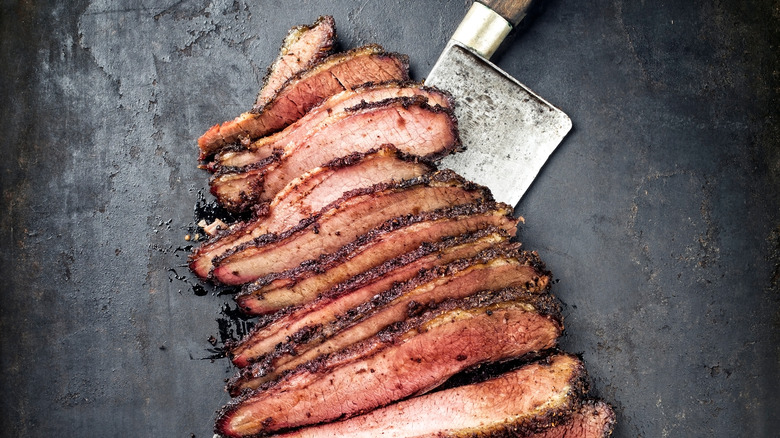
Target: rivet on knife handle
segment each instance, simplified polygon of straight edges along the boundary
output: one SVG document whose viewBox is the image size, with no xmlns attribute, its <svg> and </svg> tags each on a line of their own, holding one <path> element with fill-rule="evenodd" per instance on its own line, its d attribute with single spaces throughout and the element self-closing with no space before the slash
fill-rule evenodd
<svg viewBox="0 0 780 438">
<path fill-rule="evenodd" d="M 522 20 L 532 0 L 517 0 L 513 1 L 501 0 L 485 0 L 481 2 L 474 2 L 466 15 L 456 30 L 451 39 L 468 47 L 487 59 L 491 57 L 512 28 Z"/>
</svg>

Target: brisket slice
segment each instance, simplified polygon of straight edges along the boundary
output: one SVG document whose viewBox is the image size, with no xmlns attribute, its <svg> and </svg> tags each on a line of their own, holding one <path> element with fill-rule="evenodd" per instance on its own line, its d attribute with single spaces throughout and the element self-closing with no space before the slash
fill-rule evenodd
<svg viewBox="0 0 780 438">
<path fill-rule="evenodd" d="M 313 300 L 338 284 L 390 260 L 412 252 L 416 249 L 454 238 L 459 235 L 491 227 L 502 229 L 511 236 L 516 234 L 517 220 L 512 217 L 512 209 L 509 205 L 482 201 L 471 204 L 465 204 L 391 220 L 361 236 L 354 241 L 335 252 L 285 271 L 272 274 L 244 286 L 241 293 L 234 297 L 242 310 L 250 314 L 268 314 Z"/>
<path fill-rule="evenodd" d="M 332 55 L 310 68 L 301 72 L 289 79 L 275 95 L 264 106 L 242 114 L 234 120 L 215 125 L 198 139 L 201 160 L 208 158 L 225 146 L 244 139 L 253 140 L 282 129 L 300 118 L 312 108 L 334 94 L 367 82 L 380 82 L 392 80 L 408 80 L 408 56 L 394 53 L 386 53 L 379 45 L 369 45 L 345 52 Z"/>
<path fill-rule="evenodd" d="M 427 436 L 448 437 L 535 437 L 599 438 L 608 436 L 610 409 L 604 403 L 576 405 L 585 390 L 585 370 L 583 365 L 574 355 L 558 354 L 541 361 L 529 364 L 486 381 L 435 392 L 400 402 L 344 421 L 302 429 L 279 436 L 285 438 L 325 438 L 336 437 L 363 438 L 407 438 Z M 556 431 L 580 429 L 585 433 L 555 435 Z"/>
<path fill-rule="evenodd" d="M 255 106 L 262 107 L 267 103 L 290 78 L 302 71 L 310 68 L 332 53 L 335 44 L 336 34 L 335 22 L 332 16 L 321 16 L 313 24 L 308 26 L 304 25 L 293 27 L 285 38 L 281 47 L 279 55 L 269 68 L 263 86 L 258 95 Z"/>
<path fill-rule="evenodd" d="M 213 278 L 224 284 L 235 285 L 249 282 L 270 274 L 293 268 L 308 260 L 313 260 L 324 254 L 332 253 L 383 222 L 396 218 L 439 209 L 458 204 L 493 200 L 488 189 L 466 181 L 452 171 L 444 170 L 405 181 L 379 184 L 370 187 L 349 192 L 316 214 L 300 222 L 294 227 L 278 234 L 266 234 L 239 246 L 214 259 L 215 267 L 212 271 Z"/>
<path fill-rule="evenodd" d="M 343 113 L 347 108 L 351 108 L 364 102 L 376 102 L 391 98 L 421 96 L 427 99 L 428 104 L 432 106 L 438 105 L 449 108 L 453 106 L 450 95 L 434 88 L 424 86 L 419 83 L 392 81 L 376 84 L 372 83 L 364 84 L 352 90 L 346 90 L 331 97 L 310 111 L 296 122 L 288 126 L 283 130 L 256 140 L 248 145 L 239 144 L 226 148 L 216 156 L 214 161 L 208 165 L 208 170 L 215 171 L 227 167 L 243 167 L 257 163 L 273 155 L 277 155 L 283 152 L 286 145 L 300 143 L 313 131 L 322 129 L 334 120 L 339 120 L 333 115 Z"/>
<path fill-rule="evenodd" d="M 253 391 L 249 391 L 226 406 L 218 416 L 216 432 L 229 436 L 243 436 L 276 432 L 357 415 L 402 399 L 431 390 L 456 373 L 482 363 L 499 361 L 554 347 L 562 329 L 557 303 L 548 294 L 534 295 L 514 290 L 490 291 L 461 300 L 451 300 L 416 317 L 411 318 L 361 343 L 332 355 L 321 357 Z M 559 383 L 570 382 L 569 377 Z"/>
<path fill-rule="evenodd" d="M 380 148 L 363 153 L 355 153 L 339 158 L 311 171 L 292 181 L 271 202 L 265 214 L 247 222 L 238 223 L 196 248 L 190 258 L 190 268 L 200 277 L 205 279 L 213 267 L 212 260 L 227 251 L 267 233 L 279 233 L 291 228 L 301 221 L 314 214 L 349 191 L 374 185 L 418 177 L 433 170 L 433 166 L 399 152 L 393 145 L 385 145 Z"/>
<path fill-rule="evenodd" d="M 318 296 L 314 301 L 294 308 L 268 319 L 268 322 L 256 324 L 253 328 L 240 342 L 227 345 L 231 359 L 236 366 L 243 367 L 260 357 L 272 353 L 275 347 L 293 339 L 295 334 L 305 333 L 312 328 L 319 326 L 367 300 L 361 293 L 354 293 L 354 289 L 369 290 L 366 286 L 371 285 L 380 291 L 388 288 L 397 282 L 408 280 L 421 270 L 448 263 L 457 259 L 474 257 L 482 251 L 494 245 L 499 245 L 508 241 L 509 235 L 503 230 L 492 226 L 485 229 L 432 243 L 424 243 L 417 248 L 385 262 Z"/>
<path fill-rule="evenodd" d="M 254 389 L 264 382 L 275 379 L 282 373 L 319 356 L 333 353 L 374 335 L 386 327 L 404 320 L 427 306 L 432 306 L 444 300 L 465 298 L 482 290 L 495 290 L 514 287 L 533 293 L 538 293 L 546 290 L 550 278 L 537 268 L 538 258 L 534 255 L 517 252 L 517 243 L 489 248 L 473 258 L 459 260 L 423 271 L 413 278 L 386 288 L 384 282 L 373 283 L 354 289 L 350 293 L 357 295 L 359 303 L 341 313 L 323 316 L 319 324 L 307 327 L 292 335 L 288 341 L 277 346 L 275 350 L 267 353 L 261 360 L 242 370 L 229 382 L 228 389 L 233 396 L 245 389 Z"/>
<path fill-rule="evenodd" d="M 355 152 L 363 152 L 388 143 L 393 144 L 402 152 L 431 159 L 435 159 L 452 152 L 460 143 L 456 120 L 451 109 L 437 105 L 431 107 L 424 96 L 389 98 L 378 102 L 360 104 L 328 119 L 328 123 L 320 125 L 299 142 L 287 144 L 281 156 L 273 155 L 258 163 L 240 168 L 224 168 L 213 175 L 210 181 L 212 193 L 222 205 L 231 210 L 242 211 L 262 202 L 268 202 L 293 179 L 310 170 L 339 157 Z"/>
</svg>

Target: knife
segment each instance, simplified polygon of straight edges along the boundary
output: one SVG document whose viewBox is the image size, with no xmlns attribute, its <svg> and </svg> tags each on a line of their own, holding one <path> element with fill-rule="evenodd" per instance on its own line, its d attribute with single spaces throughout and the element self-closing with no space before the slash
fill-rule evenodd
<svg viewBox="0 0 780 438">
<path fill-rule="evenodd" d="M 465 151 L 448 156 L 442 160 L 441 167 L 452 169 L 466 178 L 490 188 L 496 200 L 515 206 L 526 192 L 548 158 L 572 127 L 571 119 L 562 111 L 541 98 L 489 60 L 510 31 L 524 18 L 532 0 L 482 0 L 473 4 L 451 38 L 424 83 L 452 92 L 455 102 L 455 110 Z"/>
</svg>

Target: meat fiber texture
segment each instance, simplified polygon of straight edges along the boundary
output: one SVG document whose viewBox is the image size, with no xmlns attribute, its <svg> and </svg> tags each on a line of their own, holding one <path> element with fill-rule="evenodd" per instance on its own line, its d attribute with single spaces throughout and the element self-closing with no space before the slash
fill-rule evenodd
<svg viewBox="0 0 780 438">
<path fill-rule="evenodd" d="M 287 145 L 301 143 L 309 133 L 315 130 L 321 130 L 340 117 L 348 109 L 366 103 L 372 103 L 400 97 L 422 97 L 432 106 L 438 105 L 445 108 L 452 108 L 451 97 L 443 91 L 411 82 L 388 81 L 380 83 L 368 83 L 352 89 L 345 90 L 330 97 L 319 105 L 313 108 L 301 118 L 281 131 L 258 139 L 248 144 L 238 143 L 222 150 L 207 167 L 211 172 L 225 172 L 225 169 L 235 169 L 235 173 L 243 168 L 260 163 L 272 156 L 281 154 Z"/>
<path fill-rule="evenodd" d="M 214 175 L 210 182 L 212 194 L 227 208 L 236 211 L 243 211 L 256 204 L 269 201 L 292 180 L 307 171 L 337 158 L 357 152 L 365 152 L 385 144 L 393 144 L 402 152 L 430 159 L 437 159 L 452 152 L 461 144 L 454 115 L 449 108 L 429 105 L 427 96 L 417 95 L 412 97 L 398 97 L 370 103 L 362 103 L 343 112 L 332 115 L 296 142 L 287 143 L 279 155 L 273 155 L 257 163 L 238 169 L 226 168 Z"/>
<path fill-rule="evenodd" d="M 417 397 L 344 421 L 303 429 L 279 436 L 282 438 L 325 438 L 336 437 L 355 438 L 478 437 L 579 438 L 603 438 L 610 435 L 614 422 L 614 414 L 611 408 L 603 402 L 586 401 L 578 403 L 584 388 L 582 382 L 584 371 L 583 364 L 573 356 L 559 354 L 541 362 L 533 363 L 490 380 Z"/>
<path fill-rule="evenodd" d="M 224 232 L 197 248 L 190 257 L 190 267 L 200 278 L 207 279 L 213 267 L 212 260 L 228 251 L 267 233 L 281 233 L 295 226 L 301 221 L 318 213 L 329 204 L 339 199 L 344 193 L 384 183 L 388 184 L 421 176 L 434 170 L 432 165 L 400 152 L 393 145 L 384 145 L 379 148 L 370 150 L 364 153 L 355 153 L 341 157 L 303 174 L 289 183 L 284 189 L 279 192 L 263 214 L 253 220 L 236 224 Z"/>
<path fill-rule="evenodd" d="M 368 300 L 363 291 L 368 294 L 387 289 L 395 283 L 410 279 L 420 271 L 445 264 L 463 258 L 475 257 L 481 252 L 493 246 L 508 242 L 509 234 L 496 227 L 490 227 L 473 233 L 466 233 L 453 238 L 421 245 L 417 248 L 385 262 L 363 273 L 354 276 L 317 296 L 317 298 L 307 304 L 295 307 L 268 318 L 265 323 L 255 325 L 248 335 L 238 343 L 228 345 L 230 357 L 234 364 L 240 367 L 245 367 L 259 358 L 273 352 L 276 346 L 301 337 L 311 329 L 331 320 Z"/>
<path fill-rule="evenodd" d="M 537 268 L 533 255 L 518 252 L 516 245 L 509 245 L 489 247 L 473 258 L 460 259 L 445 265 L 421 271 L 418 275 L 406 281 L 393 284 L 385 290 L 373 283 L 351 292 L 355 301 L 361 303 L 329 318 L 324 315 L 317 323 L 291 336 L 290 340 L 277 345 L 274 351 L 268 351 L 264 358 L 239 374 L 229 385 L 230 392 L 235 395 L 248 388 L 253 389 L 289 370 L 318 357 L 337 352 L 376 334 L 385 328 L 403 321 L 426 305 L 434 305 L 447 300 L 465 298 L 484 290 L 499 290 L 507 288 L 519 288 L 530 293 L 540 293 L 546 290 L 550 279 Z M 331 309 L 324 308 L 325 313 L 330 313 Z"/>
<path fill-rule="evenodd" d="M 267 234 L 240 246 L 215 259 L 215 267 L 212 272 L 214 279 L 224 284 L 235 285 L 249 282 L 273 273 L 296 267 L 304 262 L 335 251 L 388 220 L 411 213 L 432 211 L 461 203 L 468 203 L 480 200 L 492 200 L 488 191 L 483 187 L 467 182 L 452 172 L 444 170 L 400 183 L 374 186 L 364 191 L 350 192 L 318 214 L 281 234 Z"/>
<path fill-rule="evenodd" d="M 451 301 L 452 307 L 442 306 L 443 311 L 433 310 L 400 326 L 398 331 L 381 334 L 351 348 L 300 368 L 278 380 L 233 400 L 221 413 L 217 421 L 217 432 L 229 436 L 243 436 L 281 431 L 357 415 L 398 400 L 433 389 L 458 372 L 481 363 L 502 360 L 553 347 L 562 330 L 557 307 L 546 295 L 536 299 L 514 295 L 514 290 Z"/>
<path fill-rule="evenodd" d="M 439 242 L 455 239 L 462 235 L 492 227 L 497 227 L 512 236 L 517 232 L 517 220 L 511 217 L 512 208 L 505 204 L 478 201 L 471 203 L 408 216 L 396 217 L 362 235 L 337 251 L 291 269 L 265 276 L 252 283 L 244 285 L 236 300 L 242 310 L 250 314 L 268 314 L 311 301 L 321 295 L 333 297 L 329 290 L 338 291 L 337 286 L 396 257 L 412 258 L 416 248 L 435 245 Z"/>
<path fill-rule="evenodd" d="M 315 106 L 336 93 L 356 87 L 367 82 L 382 82 L 392 80 L 408 81 L 408 57 L 399 54 L 387 53 L 379 45 L 370 45 L 330 56 L 321 62 L 289 79 L 264 106 L 242 114 L 233 120 L 212 127 L 197 140 L 201 151 L 200 159 L 205 159 L 220 151 L 224 147 L 245 139 L 250 141 L 283 129 L 300 118 Z"/>
</svg>

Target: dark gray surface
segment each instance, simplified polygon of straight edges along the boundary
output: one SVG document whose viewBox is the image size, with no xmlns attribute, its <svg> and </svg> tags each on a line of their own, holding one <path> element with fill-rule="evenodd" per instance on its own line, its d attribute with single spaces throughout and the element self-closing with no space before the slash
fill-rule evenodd
<svg viewBox="0 0 780 438">
<path fill-rule="evenodd" d="M 198 190 L 205 186 L 207 175 L 195 168 L 195 138 L 212 124 L 233 117 L 251 105 L 264 72 L 289 26 L 311 22 L 319 14 L 334 14 L 344 48 L 374 41 L 410 55 L 416 78 L 429 69 L 466 7 L 466 1 L 383 2 L 241 1 L 95 2 L 4 2 L 0 14 L 0 97 L 5 156 L 1 169 L 0 226 L 2 294 L 0 324 L 0 416 L 3 436 L 210 436 L 214 410 L 228 399 L 221 387 L 230 367 L 224 362 L 203 361 L 223 297 L 198 297 L 167 269 L 184 264 L 183 240 Z M 558 280 L 553 291 L 566 303 L 567 349 L 582 352 L 593 380 L 593 391 L 617 407 L 617 437 L 710 436 L 776 436 L 780 371 L 780 126 L 778 122 L 780 10 L 776 1 L 548 1 L 497 63 L 571 116 L 575 129 L 554 155 L 517 210 L 528 220 L 520 235 L 527 248 L 538 250 Z"/>
</svg>

